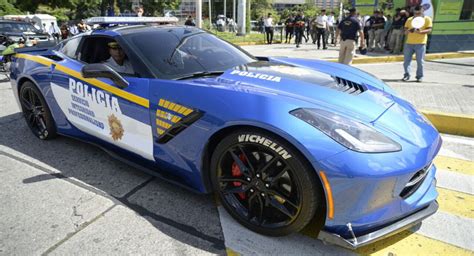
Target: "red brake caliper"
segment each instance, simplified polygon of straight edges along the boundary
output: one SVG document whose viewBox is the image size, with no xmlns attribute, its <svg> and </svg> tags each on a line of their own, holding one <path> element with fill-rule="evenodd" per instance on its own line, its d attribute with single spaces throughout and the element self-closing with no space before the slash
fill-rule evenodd
<svg viewBox="0 0 474 256">
<path fill-rule="evenodd" d="M 240 168 L 236 162 L 234 161 L 232 165 L 232 176 L 235 177 L 241 177 L 243 174 L 240 169 Z M 243 192 L 239 193 L 238 194 L 241 200 L 245 199 L 246 197 L 245 193 Z M 247 162 L 243 154 L 242 153 L 239 157 L 244 164 Z M 233 184 L 235 187 L 239 187 L 243 184 L 240 182 L 233 182 Z"/>
</svg>

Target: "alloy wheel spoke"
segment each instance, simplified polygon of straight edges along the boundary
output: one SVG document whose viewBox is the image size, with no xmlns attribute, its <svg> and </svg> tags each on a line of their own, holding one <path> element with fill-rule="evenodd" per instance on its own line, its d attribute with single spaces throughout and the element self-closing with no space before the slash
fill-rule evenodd
<svg viewBox="0 0 474 256">
<path fill-rule="evenodd" d="M 266 171 L 267 171 L 267 169 L 271 167 L 278 159 L 278 157 L 273 156 L 271 160 L 266 163 L 259 171 L 262 175 L 263 179 L 265 179 L 269 176 Z"/>
<path fill-rule="evenodd" d="M 240 186 L 238 187 L 226 188 L 221 191 L 223 192 L 221 193 L 226 194 L 243 193 L 247 191 L 249 188 L 246 186 Z"/>
<path fill-rule="evenodd" d="M 241 145 L 239 145 L 237 146 L 240 151 L 243 155 L 247 161 L 247 163 L 248 163 L 251 174 L 254 174 L 255 172 L 255 170 L 252 164 L 250 159 L 244 149 Z"/>
<path fill-rule="evenodd" d="M 35 98 L 33 90 L 29 89 L 28 92 L 29 97 L 30 101 L 29 102 L 33 105 L 31 106 L 35 106 Z"/>
<path fill-rule="evenodd" d="M 278 210 L 287 216 L 292 219 L 294 219 L 295 215 L 290 212 L 283 204 L 279 203 L 276 199 L 272 198 L 270 198 L 270 205 L 274 208 Z"/>
<path fill-rule="evenodd" d="M 231 150 L 227 151 L 230 153 L 233 159 L 237 164 L 239 168 L 245 175 L 250 176 L 253 174 L 249 173 L 249 169 L 237 155 Z"/>
<path fill-rule="evenodd" d="M 46 129 L 47 131 L 47 128 L 42 116 L 38 115 L 36 118 L 38 123 L 38 127 L 40 128 L 41 133 L 43 133 Z"/>
<path fill-rule="evenodd" d="M 249 184 L 249 182 L 241 178 L 235 177 L 227 178 L 227 177 L 225 178 L 221 178 L 220 177 L 219 182 L 223 183 L 238 182 L 242 183 L 243 184 L 247 184 L 245 185 Z"/>
<path fill-rule="evenodd" d="M 287 197 L 278 192 L 279 191 L 273 190 L 267 190 L 267 193 L 273 196 L 274 197 L 278 197 L 283 200 L 294 208 L 297 209 L 299 208 L 298 205 L 297 205 L 294 203 Z"/>
<path fill-rule="evenodd" d="M 22 104 L 27 110 L 31 111 L 33 110 L 33 106 L 28 100 L 24 98 L 24 95 L 22 95 L 22 97 L 20 99 Z"/>
<path fill-rule="evenodd" d="M 289 171 L 289 168 L 287 167 L 285 167 L 274 176 L 269 178 L 271 179 L 270 180 L 271 186 L 275 185 L 278 180 L 288 171 Z"/>
<path fill-rule="evenodd" d="M 258 194 L 254 194 L 250 196 L 248 200 L 248 210 L 247 219 L 250 221 L 255 215 L 253 213 L 254 208 L 253 210 L 253 208 L 254 200 L 257 195 Z"/>
</svg>

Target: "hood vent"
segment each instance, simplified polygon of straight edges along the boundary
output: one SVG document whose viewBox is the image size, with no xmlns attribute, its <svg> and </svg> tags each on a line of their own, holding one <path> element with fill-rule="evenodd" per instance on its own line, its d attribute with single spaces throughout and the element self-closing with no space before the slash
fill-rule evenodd
<svg viewBox="0 0 474 256">
<path fill-rule="evenodd" d="M 333 77 L 337 84 L 336 90 L 342 91 L 346 93 L 351 94 L 357 95 L 362 93 L 367 90 L 363 85 L 357 83 L 338 77 Z"/>
</svg>

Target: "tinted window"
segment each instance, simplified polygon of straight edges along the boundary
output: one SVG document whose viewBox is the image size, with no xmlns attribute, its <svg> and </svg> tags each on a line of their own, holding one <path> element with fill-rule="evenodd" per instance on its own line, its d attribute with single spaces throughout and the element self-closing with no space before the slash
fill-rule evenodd
<svg viewBox="0 0 474 256">
<path fill-rule="evenodd" d="M 32 24 L 26 23 L 9 23 L 4 22 L 0 23 L 0 32 L 29 32 L 40 33 L 40 31 L 35 28 Z"/>
<path fill-rule="evenodd" d="M 73 38 L 68 40 L 69 41 L 64 42 L 62 47 L 60 50 L 62 53 L 71 58 L 76 58 L 77 49 L 79 44 L 82 37 L 77 37 Z"/>
<path fill-rule="evenodd" d="M 182 77 L 197 72 L 211 72 L 224 71 L 233 67 L 255 61 L 253 58 L 232 45 L 219 39 L 213 35 L 206 33 L 200 32 L 187 35 L 179 35 L 175 30 L 160 30 L 151 32 L 137 33 L 130 34 L 125 36 L 133 48 L 137 50 L 143 59 L 147 62 L 164 78 L 170 79 Z"/>
</svg>

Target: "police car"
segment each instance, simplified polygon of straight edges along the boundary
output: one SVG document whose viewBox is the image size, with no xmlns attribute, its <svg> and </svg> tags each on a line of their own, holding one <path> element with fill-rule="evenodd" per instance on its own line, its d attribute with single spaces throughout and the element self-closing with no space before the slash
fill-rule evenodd
<svg viewBox="0 0 474 256">
<path fill-rule="evenodd" d="M 442 144 L 438 131 L 416 109 L 380 80 L 353 67 L 321 61 L 300 59 L 255 57 L 233 45 L 197 28 L 172 25 L 136 25 L 124 18 L 96 18 L 96 23 L 125 23 L 129 25 L 99 29 L 73 37 L 52 48 L 43 49 L 27 48 L 18 51 L 13 61 L 11 75 L 14 94 L 34 135 L 43 140 L 52 139 L 58 135 L 72 137 L 97 145 L 118 158 L 158 176 L 201 193 L 215 192 L 230 215 L 247 228 L 264 235 L 281 236 L 300 231 L 313 219 L 322 224 L 316 232 L 320 239 L 350 248 L 356 248 L 413 226 L 437 210 L 435 183 L 436 168 L 432 163 Z M 163 23 L 157 18 L 146 18 L 139 22 Z M 128 69 L 116 70 L 114 66 L 130 65 Z"/>
</svg>

